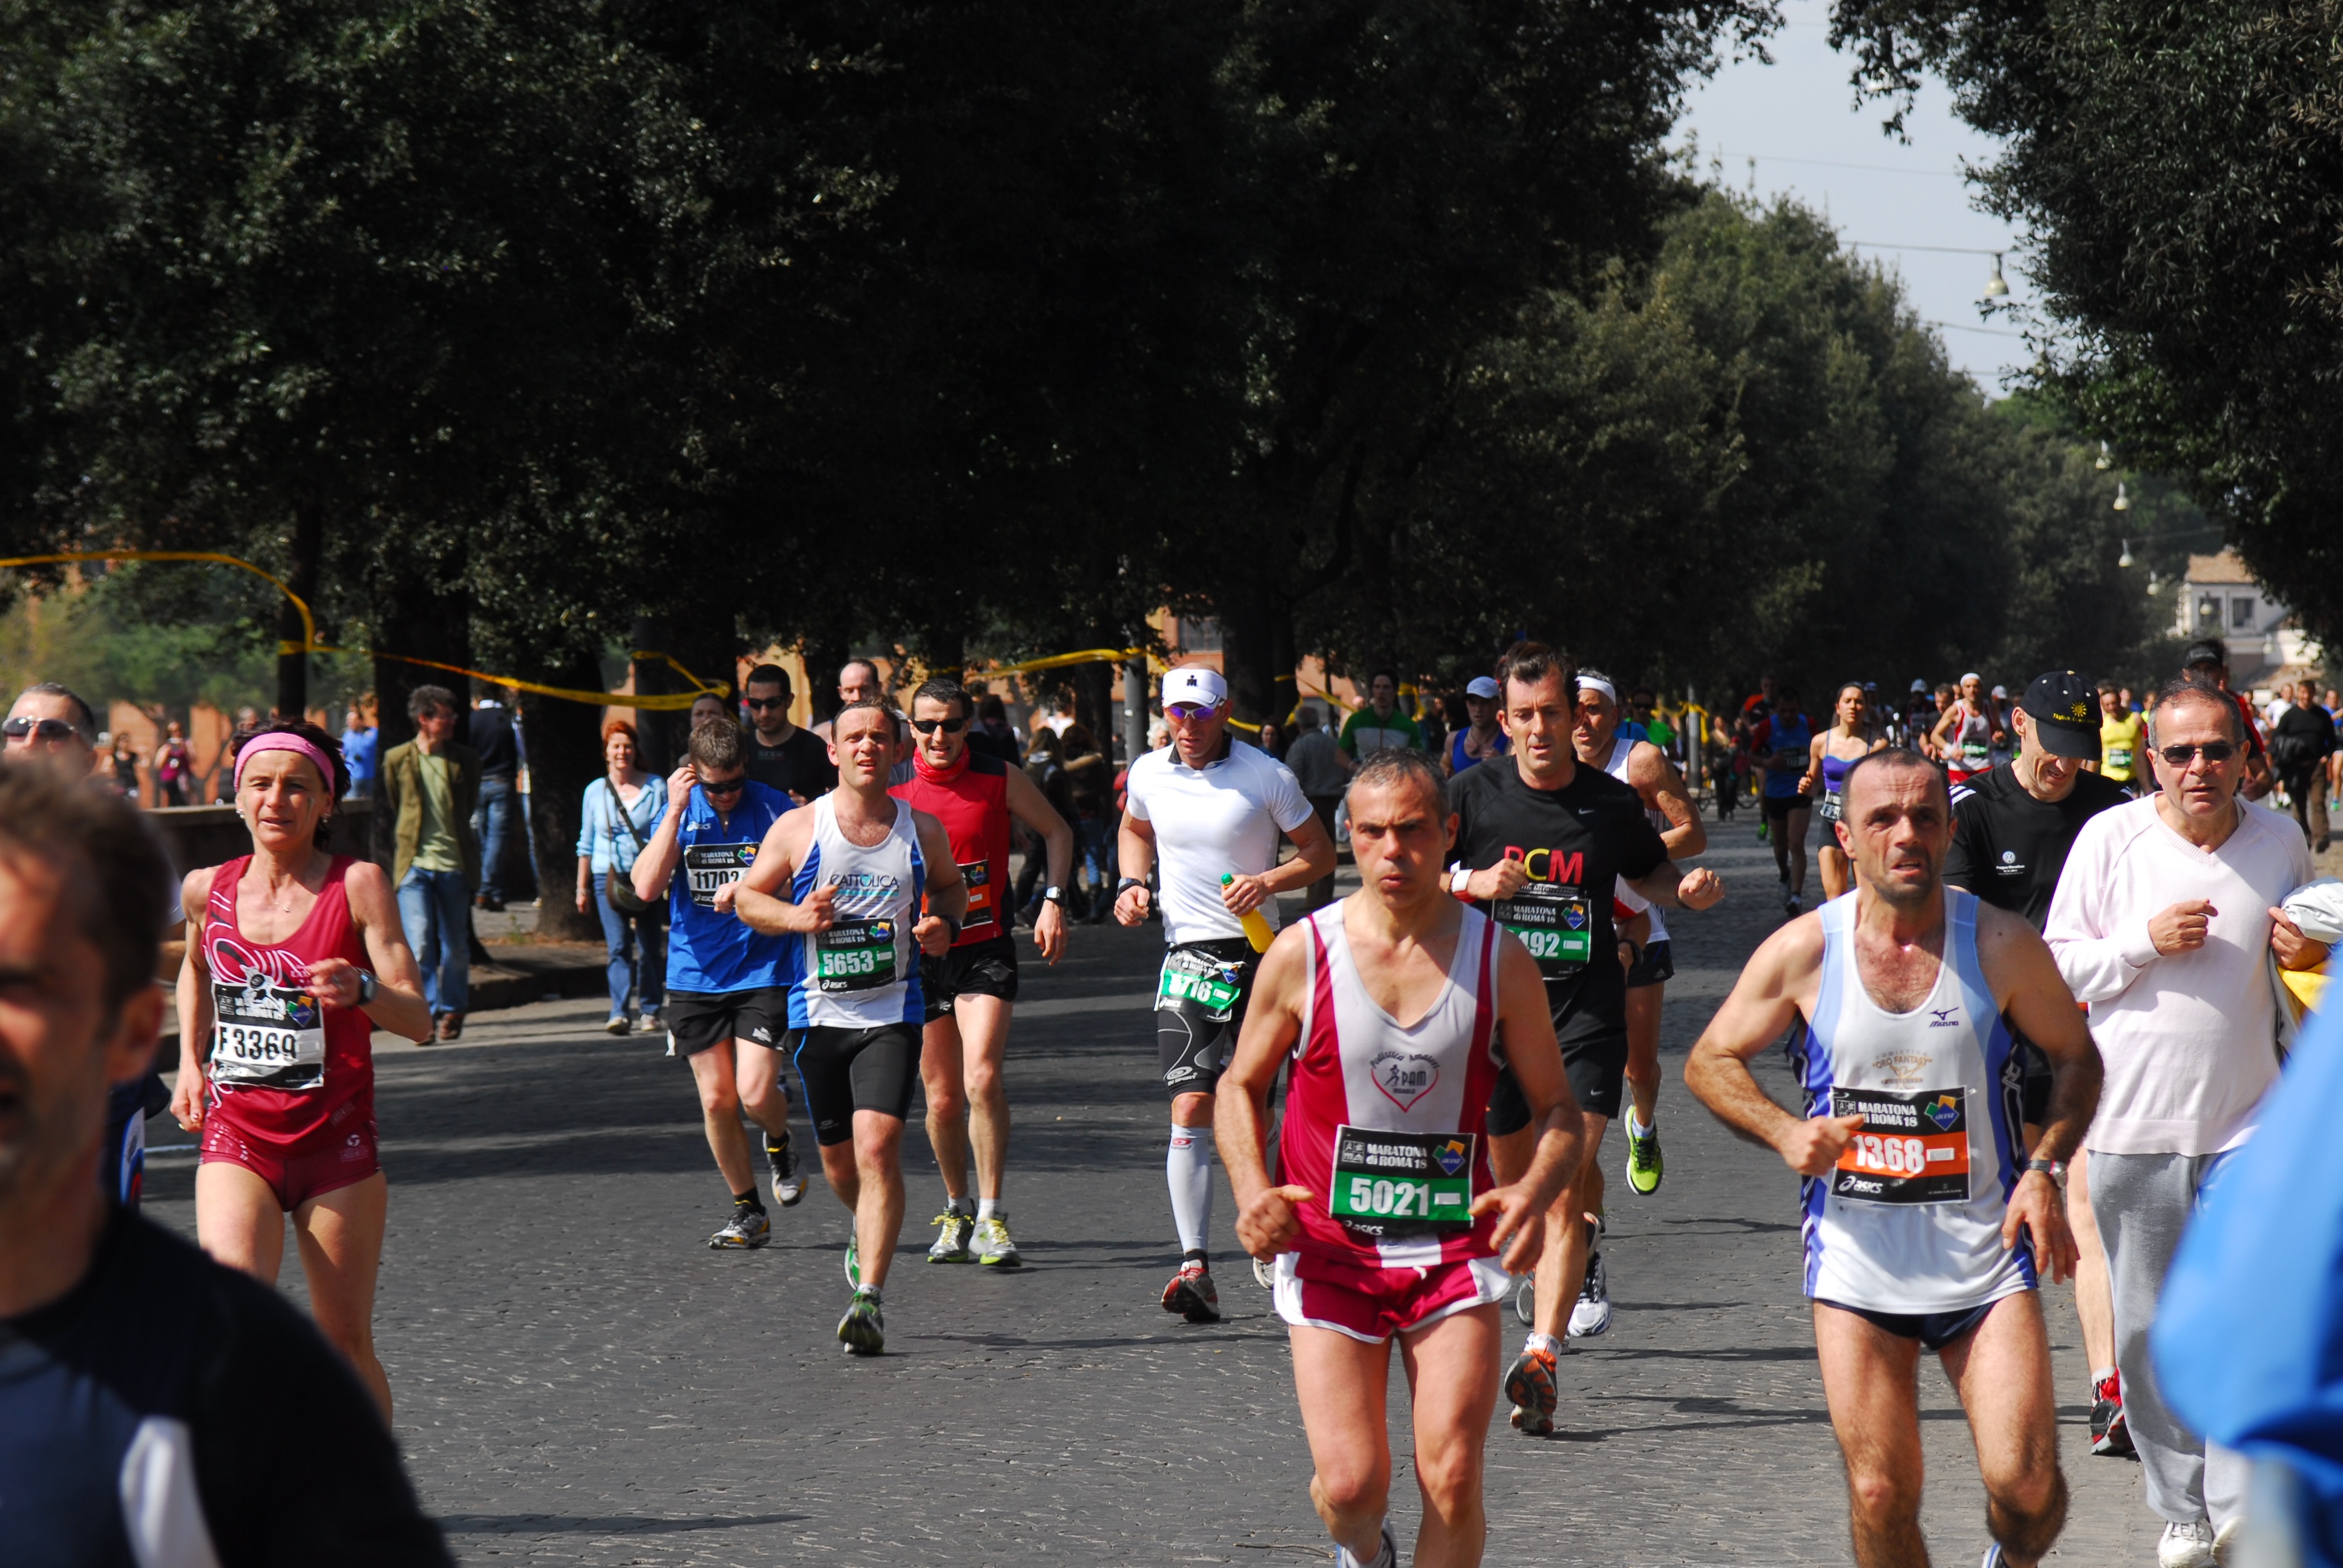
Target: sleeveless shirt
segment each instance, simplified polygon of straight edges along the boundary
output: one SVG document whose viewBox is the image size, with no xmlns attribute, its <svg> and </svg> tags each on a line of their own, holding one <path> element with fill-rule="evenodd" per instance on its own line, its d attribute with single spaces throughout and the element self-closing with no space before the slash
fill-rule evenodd
<svg viewBox="0 0 2343 1568">
<path fill-rule="evenodd" d="M 369 960 L 350 916 L 345 879 L 353 857 L 335 856 L 310 911 L 293 934 L 279 944 L 246 940 L 237 921 L 236 890 L 252 859 L 248 854 L 215 869 L 201 939 L 210 976 L 215 1019 L 209 1067 L 210 1093 L 206 1114 L 226 1121 L 246 1141 L 279 1151 L 295 1151 L 308 1139 L 333 1135 L 348 1106 L 372 1119 L 371 1021 L 361 1009 L 327 1008 L 307 986 L 309 964 L 338 957 L 364 969 Z"/>
<path fill-rule="evenodd" d="M 1478 910 L 1460 906 L 1462 917 L 1446 981 L 1428 1012 L 1406 1028 L 1370 999 L 1350 950 L 1339 901 L 1307 918 L 1312 981 L 1295 1047 L 1280 1147 L 1283 1178 L 1319 1195 L 1300 1206 L 1301 1252 L 1357 1268 L 1419 1268 L 1493 1254 L 1493 1216 L 1471 1221 L 1463 1211 L 1492 1184 L 1485 1148 L 1486 1108 L 1501 1061 L 1494 1036 L 1496 925 Z"/>
<path fill-rule="evenodd" d="M 1649 911 L 1650 928 L 1646 945 L 1670 940 L 1663 910 L 1634 893 L 1623 878 L 1617 879 L 1617 896 L 1632 913 Z M 1624 783 L 1628 783 L 1628 764 L 1635 741 L 1623 735 L 1615 739 L 1612 755 L 1604 766 L 1604 771 Z M 1657 831 L 1664 834 L 1672 826 L 1664 814 L 1646 805 L 1644 812 Z"/>
<path fill-rule="evenodd" d="M 970 891 L 967 916 L 954 947 L 993 940 L 1010 933 L 1002 913 L 1009 893 L 1010 813 L 1006 804 L 1007 767 L 1000 759 L 966 749 L 953 768 L 937 769 L 915 749 L 913 778 L 890 789 L 894 799 L 937 817 L 946 829 L 952 853 Z"/>
<path fill-rule="evenodd" d="M 1913 1314 L 1966 1310 L 2037 1284 L 2028 1243 L 2004 1251 L 2000 1231 L 2020 1169 L 2023 1070 L 1976 955 L 1975 895 L 1947 886 L 1944 952 L 1933 990 L 1913 1011 L 1890 1014 L 1871 999 L 1859 976 L 1852 933 L 1858 894 L 1847 894 L 1821 907 L 1825 950 L 1814 1017 L 1791 1047 L 1810 1116 L 1862 1114 L 1866 1120 L 1831 1173 L 1802 1181 L 1805 1293 L 1811 1297 L 1877 1312 Z"/>
<path fill-rule="evenodd" d="M 831 1027 L 860 1030 L 901 1022 L 922 1023 L 925 1015 L 917 946 L 910 936 L 924 891 L 925 869 L 910 804 L 894 800 L 894 819 L 885 838 L 869 849 L 850 842 L 836 824 L 833 792 L 817 799 L 809 850 L 793 879 L 792 902 L 804 903 L 822 886 L 837 889 L 830 930 L 789 935 L 790 1027 Z"/>
</svg>

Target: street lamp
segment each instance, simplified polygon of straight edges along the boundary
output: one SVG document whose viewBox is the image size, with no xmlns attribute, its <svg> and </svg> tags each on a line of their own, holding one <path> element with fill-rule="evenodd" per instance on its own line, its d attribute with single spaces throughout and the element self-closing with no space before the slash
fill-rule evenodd
<svg viewBox="0 0 2343 1568">
<path fill-rule="evenodd" d="M 2009 296 L 2010 290 L 2003 275 L 2002 265 L 2003 253 L 1996 252 L 1993 256 L 1992 274 L 1984 288 L 1983 297 L 1987 301 Z"/>
<path fill-rule="evenodd" d="M 2099 443 L 2099 451 L 2095 463 L 2095 468 L 2099 471 L 2107 471 L 2113 466 L 2108 443 L 2103 438 Z"/>
<path fill-rule="evenodd" d="M 2117 511 L 2128 511 L 2132 507 L 2123 482 L 2119 481 L 2117 492 L 2113 503 L 2113 509 Z"/>
<path fill-rule="evenodd" d="M 2127 538 L 2122 541 L 2122 548 L 2117 564 L 2120 568 L 2127 568 L 2134 565 L 2134 558 L 2129 550 Z"/>
</svg>

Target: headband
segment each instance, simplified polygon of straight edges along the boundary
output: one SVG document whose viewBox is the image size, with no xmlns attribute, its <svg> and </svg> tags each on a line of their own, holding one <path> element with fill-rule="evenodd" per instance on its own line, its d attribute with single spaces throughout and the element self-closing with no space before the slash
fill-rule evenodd
<svg viewBox="0 0 2343 1568">
<path fill-rule="evenodd" d="M 1576 686 L 1581 692 L 1591 690 L 1601 692 L 1614 708 L 1621 706 L 1618 696 L 1613 682 L 1598 677 L 1581 675 L 1577 678 Z"/>
<path fill-rule="evenodd" d="M 334 787 L 337 771 L 325 752 L 313 743 L 297 735 L 283 731 L 269 731 L 257 734 L 246 743 L 236 758 L 234 788 L 240 789 L 243 775 L 249 761 L 257 755 L 268 751 L 291 751 L 306 757 L 315 764 L 328 790 Z"/>
</svg>

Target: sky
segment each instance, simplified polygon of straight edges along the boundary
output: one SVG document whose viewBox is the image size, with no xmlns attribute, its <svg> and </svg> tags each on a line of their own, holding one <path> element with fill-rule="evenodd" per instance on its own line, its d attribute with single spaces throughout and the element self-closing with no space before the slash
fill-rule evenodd
<svg viewBox="0 0 2343 1568">
<path fill-rule="evenodd" d="M 2005 221 L 1977 209 L 1961 167 L 1990 160 L 1998 145 L 1957 120 L 1948 90 L 1933 79 L 1923 87 L 1900 142 L 1879 128 L 1891 106 L 1882 101 L 1857 107 L 1850 80 L 1852 59 L 1829 48 L 1826 0 L 1785 0 L 1785 25 L 1765 41 L 1775 63 L 1731 62 L 1689 95 L 1673 145 L 1697 144 L 1702 174 L 1717 159 L 1716 177 L 1735 191 L 1749 190 L 1753 173 L 1760 199 L 1787 194 L 1826 214 L 1844 242 L 1858 242 L 1898 273 L 1919 316 L 1936 326 L 1953 366 L 1969 372 L 1990 395 L 2000 395 L 2002 376 L 2031 358 L 2016 323 L 1997 311 L 1992 319 L 1980 315 L 1978 302 L 1993 266 L 1992 256 L 1900 247 L 1936 246 L 1984 252 L 2013 249 L 2014 231 Z M 2003 262 L 2008 305 L 2028 303 L 2033 292 L 2011 255 Z"/>
</svg>

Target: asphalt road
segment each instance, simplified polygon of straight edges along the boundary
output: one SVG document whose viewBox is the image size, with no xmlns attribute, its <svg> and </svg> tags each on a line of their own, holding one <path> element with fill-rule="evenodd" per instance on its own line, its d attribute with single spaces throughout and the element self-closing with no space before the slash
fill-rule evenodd
<svg viewBox="0 0 2343 1568">
<path fill-rule="evenodd" d="M 378 1040 L 378 1115 L 393 1194 L 377 1324 L 411 1474 L 464 1563 L 930 1564 L 950 1562 L 1311 1563 L 1332 1555 L 1305 1496 L 1309 1469 L 1282 1330 L 1234 1245 L 1224 1182 L 1213 1215 L 1225 1322 L 1190 1328 L 1156 1305 L 1177 1257 L 1161 1173 L 1167 1118 L 1147 1010 L 1159 936 L 1082 926 L 1054 971 L 1029 963 L 1011 1052 L 1015 1130 L 1008 1205 L 1028 1266 L 1011 1274 L 922 1261 L 940 1192 L 917 1120 L 906 1142 L 912 1219 L 887 1297 L 888 1355 L 866 1362 L 839 1352 L 845 1211 L 815 1180 L 762 1252 L 715 1254 L 703 1244 L 729 1203 L 706 1150 L 688 1073 L 652 1037 L 607 1037 L 596 1001 L 549 1002 L 476 1018 L 459 1045 L 425 1049 Z M 1489 1442 L 1490 1563 L 1772 1564 L 1848 1562 L 1843 1484 L 1798 1285 L 1795 1180 L 1773 1154 L 1730 1139 L 1677 1086 L 1682 1057 L 1755 944 L 1781 920 L 1770 857 L 1736 824 L 1706 859 L 1729 883 L 1725 906 L 1680 921 L 1664 1045 L 1666 1185 L 1639 1201 L 1614 1175 L 1607 1249 L 1617 1324 L 1564 1361 L 1559 1432 L 1543 1442 L 1512 1433 L 1498 1405 Z M 2074 1514 L 2058 1557 L 2078 1563 L 2152 1562 L 2156 1533 L 2134 1465 L 2087 1455 L 2084 1366 L 2068 1290 L 2047 1292 Z M 1927 1533 L 1940 1563 L 1976 1562 L 1986 1542 L 1970 1437 L 1941 1372 L 1923 1367 Z M 149 1161 L 149 1211 L 192 1232 L 192 1152 L 161 1148 Z M 1393 1523 L 1411 1540 L 1417 1502 L 1402 1463 Z M 1409 1451 L 1403 1387 L 1394 1391 L 1394 1452 Z M 1768 1087 L 1791 1103 L 1787 1067 L 1773 1058 Z M 186 1142 L 166 1117 L 149 1127 L 155 1145 Z"/>
</svg>

